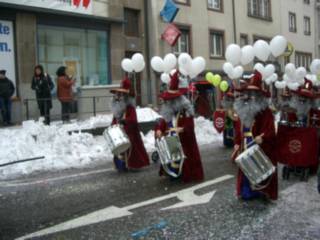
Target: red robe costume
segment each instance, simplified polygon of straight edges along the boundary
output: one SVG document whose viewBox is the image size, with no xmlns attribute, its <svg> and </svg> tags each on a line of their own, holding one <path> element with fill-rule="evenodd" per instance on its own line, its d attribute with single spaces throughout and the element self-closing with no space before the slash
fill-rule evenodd
<svg viewBox="0 0 320 240">
<path fill-rule="evenodd" d="M 269 157 L 272 162 L 274 166 L 277 166 L 276 156 L 274 152 L 275 133 L 274 118 L 273 114 L 269 108 L 268 108 L 256 115 L 255 120 L 252 127 L 252 131 L 253 138 L 263 134 L 263 142 L 260 146 L 268 157 Z M 278 185 L 277 170 L 273 175 L 269 185 L 265 188 L 259 191 L 271 199 L 275 201 L 278 197 Z M 235 144 L 241 146 L 241 150 L 243 150 L 244 137 L 240 120 L 235 122 Z M 241 187 L 244 180 L 244 176 L 243 172 L 239 169 L 238 173 L 237 184 L 237 195 L 241 197 Z"/>
<path fill-rule="evenodd" d="M 189 117 L 184 113 L 179 115 L 178 124 L 177 122 L 177 127 L 183 128 L 183 132 L 179 134 L 179 136 L 184 153 L 186 155 L 186 159 L 184 161 L 182 172 L 182 180 L 185 182 L 197 181 L 201 181 L 204 179 L 204 175 L 201 160 L 200 154 L 197 143 L 194 130 L 194 122 L 193 117 Z M 164 136 L 166 132 L 169 129 L 168 125 L 164 119 L 161 119 L 155 128 L 155 131 L 160 130 Z M 163 169 L 160 170 L 160 175 L 163 175 Z"/>
<path fill-rule="evenodd" d="M 129 138 L 131 144 L 131 148 L 128 151 L 127 167 L 132 169 L 136 169 L 144 167 L 149 165 L 149 159 L 141 137 L 138 125 L 137 116 L 135 108 L 132 106 L 127 106 L 124 116 L 122 121 L 124 121 L 124 129 Z M 118 124 L 118 120 L 114 118 L 111 125 Z"/>
</svg>

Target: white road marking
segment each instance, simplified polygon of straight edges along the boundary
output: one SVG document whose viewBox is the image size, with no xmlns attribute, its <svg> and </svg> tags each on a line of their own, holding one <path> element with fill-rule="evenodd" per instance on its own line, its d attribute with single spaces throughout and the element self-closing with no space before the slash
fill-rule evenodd
<svg viewBox="0 0 320 240">
<path fill-rule="evenodd" d="M 221 177 L 211 180 L 177 192 L 168 194 L 160 197 L 155 198 L 142 202 L 131 205 L 121 208 L 114 206 L 110 206 L 106 208 L 90 213 L 81 217 L 73 219 L 51 227 L 18 238 L 15 240 L 23 240 L 35 237 L 38 237 L 77 228 L 94 224 L 122 217 L 128 216 L 134 214 L 130 210 L 146 206 L 169 199 L 174 197 L 178 197 L 182 202 L 174 205 L 168 208 L 169 209 L 178 207 L 187 206 L 206 203 L 210 201 L 215 192 L 215 191 L 206 194 L 202 196 L 198 196 L 194 194 L 194 191 L 199 189 L 219 183 L 233 178 L 234 176 L 230 175 L 226 175 Z"/>
<path fill-rule="evenodd" d="M 28 182 L 10 181 L 12 182 L 0 182 L 1 187 L 12 187 L 27 186 L 40 184 L 54 182 L 62 180 L 70 179 L 75 178 L 92 175 L 102 173 L 113 171 L 115 170 L 113 168 L 109 168 L 109 169 L 98 170 L 92 171 L 76 174 L 66 176 L 51 178 L 44 179 Z"/>
</svg>

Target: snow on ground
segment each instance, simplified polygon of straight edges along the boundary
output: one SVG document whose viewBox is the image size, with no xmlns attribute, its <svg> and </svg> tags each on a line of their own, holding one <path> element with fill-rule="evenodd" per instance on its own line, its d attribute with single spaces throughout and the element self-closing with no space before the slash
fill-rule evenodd
<svg viewBox="0 0 320 240">
<path fill-rule="evenodd" d="M 29 158 L 44 156 L 45 159 L 30 162 L 20 163 L 4 167 L 0 167 L 0 179 L 13 178 L 17 176 L 25 175 L 40 171 L 53 171 L 71 168 L 80 168 L 93 166 L 112 160 L 112 155 L 103 137 L 99 136 L 95 137 L 87 133 L 74 133 L 70 135 L 68 131 L 79 129 L 87 129 L 102 126 L 106 126 L 110 125 L 112 119 L 112 115 L 100 115 L 81 122 L 76 122 L 69 124 L 54 123 L 50 126 L 46 126 L 40 121 L 24 121 L 22 127 L 0 130 L 0 164 L 6 163 Z M 213 126 L 212 122 L 201 117 L 195 119 L 195 129 L 198 145 L 211 144 L 222 141 L 222 136 L 217 133 Z M 140 122 L 148 122 L 159 118 L 159 115 L 150 108 L 138 109 L 138 118 Z M 141 134 L 143 141 L 148 152 L 155 151 L 154 140 L 154 132 L 151 131 L 145 135 Z"/>
</svg>

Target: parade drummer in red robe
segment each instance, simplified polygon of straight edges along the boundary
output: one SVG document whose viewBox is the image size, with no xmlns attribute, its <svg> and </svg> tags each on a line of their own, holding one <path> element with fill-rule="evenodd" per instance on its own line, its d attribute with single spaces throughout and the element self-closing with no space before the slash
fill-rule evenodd
<svg viewBox="0 0 320 240">
<path fill-rule="evenodd" d="M 299 87 L 297 91 L 292 91 L 293 95 L 290 101 L 290 107 L 295 110 L 296 115 L 300 126 L 303 127 L 309 127 L 310 117 L 310 111 L 312 108 L 314 97 L 315 97 L 313 89 L 313 85 L 311 81 L 305 78 L 305 82 L 303 86 Z"/>
<path fill-rule="evenodd" d="M 240 96 L 235 100 L 234 109 L 239 118 L 235 127 L 235 139 L 234 154 L 239 153 L 247 149 L 248 145 L 253 141 L 260 146 L 272 162 L 274 166 L 277 166 L 277 162 L 275 158 L 274 149 L 275 132 L 274 117 L 268 105 L 269 92 L 265 91 L 262 84 L 262 75 L 256 70 L 254 74 L 246 86 L 237 90 L 240 92 Z M 237 195 L 243 199 L 247 200 L 259 197 L 266 197 L 272 200 L 276 200 L 278 197 L 278 186 L 277 171 L 266 181 L 270 181 L 266 187 L 258 191 L 253 189 L 252 188 L 247 178 L 239 168 L 237 183 Z"/>
<path fill-rule="evenodd" d="M 137 169 L 142 168 L 149 165 L 149 159 L 140 134 L 135 106 L 135 94 L 132 87 L 129 79 L 126 76 L 121 83 L 121 87 L 117 89 L 111 90 L 114 95 L 111 106 L 113 114 L 113 118 L 112 125 L 118 124 L 123 125 L 124 130 L 128 136 L 131 144 L 131 148 L 126 152 L 119 156 L 114 156 L 114 162 L 115 166 L 118 171 L 125 171 L 129 169 Z"/>
<path fill-rule="evenodd" d="M 178 134 L 180 139 L 183 150 L 186 157 L 183 164 L 181 178 L 183 182 L 202 181 L 204 178 L 203 168 L 194 130 L 194 111 L 191 103 L 178 88 L 179 84 L 179 72 L 177 71 L 171 76 L 171 80 L 169 84 L 169 89 L 161 94 L 160 97 L 163 101 L 160 113 L 162 117 L 155 128 L 155 137 L 160 138 L 165 135 L 170 134 L 170 130 L 174 129 L 173 134 Z M 180 167 L 175 164 L 170 166 L 171 171 L 177 172 Z M 160 175 L 166 174 L 161 166 Z"/>
<path fill-rule="evenodd" d="M 287 88 L 285 88 L 282 93 L 280 97 L 280 100 L 278 104 L 278 107 L 280 111 L 280 123 L 286 125 L 292 125 L 296 123 L 298 119 L 294 111 L 295 110 L 291 108 L 291 100 L 292 96 L 291 91 Z"/>
</svg>

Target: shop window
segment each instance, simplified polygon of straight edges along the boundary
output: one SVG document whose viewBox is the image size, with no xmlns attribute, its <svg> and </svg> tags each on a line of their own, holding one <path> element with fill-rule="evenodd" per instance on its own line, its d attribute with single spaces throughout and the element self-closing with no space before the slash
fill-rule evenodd
<svg viewBox="0 0 320 240">
<path fill-rule="evenodd" d="M 308 17 L 304 16 L 304 34 L 307 35 L 311 35 L 311 22 L 310 17 Z"/>
<path fill-rule="evenodd" d="M 137 10 L 126 8 L 124 10 L 124 20 L 125 22 L 124 27 L 125 35 L 131 37 L 138 37 L 140 36 L 139 27 L 139 20 L 140 12 Z"/>
<path fill-rule="evenodd" d="M 312 60 L 312 54 L 310 53 L 300 52 L 296 51 L 295 54 L 295 64 L 296 66 L 300 66 L 305 67 L 308 71 Z"/>
<path fill-rule="evenodd" d="M 269 0 L 248 0 L 248 16 L 253 17 L 254 17 L 266 20 L 272 20 L 271 9 L 271 1 Z"/>
<path fill-rule="evenodd" d="M 181 52 L 186 52 L 190 54 L 191 54 L 190 36 L 190 29 L 187 27 L 182 27 L 184 28 L 179 28 L 180 32 L 181 30 L 181 35 L 178 40 L 176 44 L 173 49 L 173 52 L 176 54 L 183 53 Z"/>
<path fill-rule="evenodd" d="M 108 54 L 109 56 L 108 32 L 104 31 L 90 30 L 71 28 L 38 25 L 38 62 L 43 65 L 46 70 L 51 76 L 55 76 L 55 72 L 60 65 L 65 65 L 72 69 L 72 71 L 79 84 L 83 86 L 88 85 L 106 85 L 111 83 L 109 71 L 109 63 Z"/>
<path fill-rule="evenodd" d="M 248 35 L 244 34 L 240 34 L 240 46 L 242 47 L 248 45 L 249 41 L 248 39 Z"/>
<path fill-rule="evenodd" d="M 210 10 L 219 11 L 223 11 L 223 4 L 222 0 L 209 0 L 207 1 L 208 5 L 208 9 Z"/>
<path fill-rule="evenodd" d="M 295 13 L 289 12 L 289 31 L 292 32 L 297 32 L 296 21 L 296 15 Z"/>
<path fill-rule="evenodd" d="M 223 58 L 224 56 L 224 31 L 210 30 L 210 37 L 209 35 L 210 41 L 210 57 L 213 58 Z"/>
</svg>

